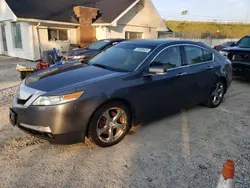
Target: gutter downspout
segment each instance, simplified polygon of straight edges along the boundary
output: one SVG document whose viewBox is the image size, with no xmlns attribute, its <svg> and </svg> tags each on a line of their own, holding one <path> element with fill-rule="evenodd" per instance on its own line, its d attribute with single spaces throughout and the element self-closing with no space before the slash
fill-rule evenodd
<svg viewBox="0 0 250 188">
<path fill-rule="evenodd" d="M 39 51 L 39 59 L 41 59 L 42 53 L 40 40 L 39 29 L 40 24 L 41 25 L 40 21 L 37 26 L 35 26 L 37 34 L 37 39 Z"/>
</svg>

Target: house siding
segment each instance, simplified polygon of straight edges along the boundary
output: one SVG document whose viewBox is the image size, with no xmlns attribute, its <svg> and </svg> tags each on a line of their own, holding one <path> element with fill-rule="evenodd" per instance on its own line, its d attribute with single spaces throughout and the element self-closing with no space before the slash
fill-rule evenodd
<svg viewBox="0 0 250 188">
<path fill-rule="evenodd" d="M 125 38 L 125 33 L 126 31 L 131 32 L 139 32 L 143 33 L 143 38 L 148 39 L 154 38 L 158 38 L 158 31 L 164 31 L 166 30 L 166 26 L 164 25 L 162 20 L 151 3 L 147 0 L 143 0 L 134 7 L 117 22 L 117 26 L 101 27 L 96 27 L 96 35 L 98 40 L 108 38 Z"/>
<path fill-rule="evenodd" d="M 5 0 L 0 0 L 0 22 L 2 21 L 15 20 L 16 18 L 15 14 L 14 14 L 8 5 Z"/>
<path fill-rule="evenodd" d="M 14 47 L 13 33 L 12 30 L 12 22 L 16 21 L 16 17 L 14 13 L 12 11 L 7 4 L 5 0 L 0 0 L 0 24 L 3 24 L 5 28 L 7 45 L 8 50 L 7 53 L 3 52 L 2 32 L 0 27 L 0 54 L 1 54 L 5 53 L 5 54 L 11 56 L 25 59 L 32 60 L 34 59 L 34 55 L 33 36 L 32 27 L 29 23 L 25 22 L 19 22 L 20 24 L 21 31 L 22 45 L 22 49 L 18 49 Z"/>
<path fill-rule="evenodd" d="M 48 27 L 38 28 L 40 37 L 41 51 L 53 50 L 51 49 L 55 48 L 61 52 L 64 51 L 68 51 L 70 47 L 70 44 L 77 44 L 77 38 L 76 29 L 58 28 L 59 29 L 67 29 L 68 31 L 68 40 L 66 41 L 49 41 L 48 34 Z M 35 56 L 35 60 L 40 59 L 39 51 L 38 40 L 37 31 L 35 26 L 33 26 L 34 44 Z"/>
<path fill-rule="evenodd" d="M 97 40 L 106 39 L 107 37 L 107 32 L 108 28 L 106 27 L 96 27 L 96 38 Z"/>
<path fill-rule="evenodd" d="M 7 22 L 3 22 L 3 23 L 5 26 L 7 45 L 8 50 L 6 55 L 8 55 L 14 57 L 21 58 L 29 60 L 34 60 L 34 47 L 32 27 L 29 23 L 24 22 L 20 22 L 19 21 L 21 30 L 22 48 L 20 49 L 18 49 L 14 47 L 13 30 L 12 26 L 12 22 L 8 21 Z M 3 49 L 2 47 L 0 53 L 3 54 Z"/>
</svg>

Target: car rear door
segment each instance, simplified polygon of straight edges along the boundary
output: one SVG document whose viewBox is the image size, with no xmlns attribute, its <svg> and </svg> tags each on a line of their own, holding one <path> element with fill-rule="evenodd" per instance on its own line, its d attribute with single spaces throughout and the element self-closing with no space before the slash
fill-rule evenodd
<svg viewBox="0 0 250 188">
<path fill-rule="evenodd" d="M 214 54 L 208 50 L 199 46 L 193 45 L 183 45 L 182 47 L 184 51 L 185 56 L 184 61 L 188 68 L 189 68 L 188 72 L 189 78 L 191 84 L 190 89 L 193 93 L 193 97 L 190 100 L 191 103 L 196 104 L 200 102 L 201 102 L 208 97 L 209 93 L 217 78 L 215 72 L 216 62 L 215 64 L 214 58 Z"/>
</svg>

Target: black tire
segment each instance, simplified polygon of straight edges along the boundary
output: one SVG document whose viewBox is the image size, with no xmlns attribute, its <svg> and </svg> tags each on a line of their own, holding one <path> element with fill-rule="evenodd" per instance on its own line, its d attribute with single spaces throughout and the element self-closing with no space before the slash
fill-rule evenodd
<svg viewBox="0 0 250 188">
<path fill-rule="evenodd" d="M 208 98 L 205 103 L 206 106 L 210 108 L 217 108 L 222 102 L 224 98 L 224 96 L 226 92 L 226 85 L 224 81 L 220 79 L 220 80 L 217 81 L 212 88 Z M 221 96 L 219 100 L 217 100 L 219 101 L 215 103 L 214 100 L 214 95 L 213 95 L 216 89 L 216 87 L 219 85 L 223 87 L 223 91 L 221 92 Z"/>
<path fill-rule="evenodd" d="M 91 141 L 95 144 L 101 147 L 109 147 L 114 145 L 120 142 L 129 131 L 131 127 L 131 113 L 129 109 L 126 105 L 119 101 L 111 101 L 113 102 L 109 102 L 101 106 L 94 114 L 90 122 L 88 130 L 88 135 Z M 99 121 L 102 117 L 105 112 L 113 108 L 118 108 L 123 110 L 126 115 L 127 121 L 127 123 L 124 129 L 123 128 L 124 132 L 119 136 L 119 138 L 115 140 L 108 143 L 101 140 L 99 137 L 97 132 L 99 124 Z"/>
</svg>

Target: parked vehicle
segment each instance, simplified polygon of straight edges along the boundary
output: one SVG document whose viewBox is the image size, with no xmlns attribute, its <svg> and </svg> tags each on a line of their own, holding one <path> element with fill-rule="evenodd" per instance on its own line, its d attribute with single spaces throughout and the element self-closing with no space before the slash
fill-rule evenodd
<svg viewBox="0 0 250 188">
<path fill-rule="evenodd" d="M 214 49 L 218 51 L 219 51 L 225 48 L 229 47 L 233 47 L 237 42 L 238 41 L 230 41 L 226 42 L 222 44 L 214 46 Z"/>
<path fill-rule="evenodd" d="M 232 62 L 233 70 L 233 74 L 236 76 L 244 77 L 246 79 L 250 80 L 250 36 L 246 36 L 244 37 L 236 43 L 234 47 L 226 48 L 220 51 L 221 54 L 228 57 L 228 59 Z"/>
<path fill-rule="evenodd" d="M 124 41 L 126 39 L 106 39 L 104 40 L 100 40 L 87 46 L 83 48 L 72 50 L 72 51 L 69 56 L 65 58 L 65 61 L 80 61 L 87 60 L 93 57 L 98 54 L 104 50 L 105 50 L 120 42 Z"/>
<path fill-rule="evenodd" d="M 232 69 L 230 61 L 211 48 L 200 43 L 188 41 L 148 40 L 133 40 L 120 43 L 104 51 L 87 62 L 73 66 L 65 65 L 55 68 L 51 68 L 34 74 L 26 78 L 13 100 L 13 106 L 10 111 L 10 120 L 12 124 L 32 134 L 56 143 L 72 143 L 84 141 L 85 136 L 89 137 L 97 146 L 106 147 L 111 146 L 119 142 L 128 132 L 132 125 L 136 125 L 160 114 L 170 112 L 202 103 L 211 108 L 219 106 L 232 80 Z"/>
</svg>

